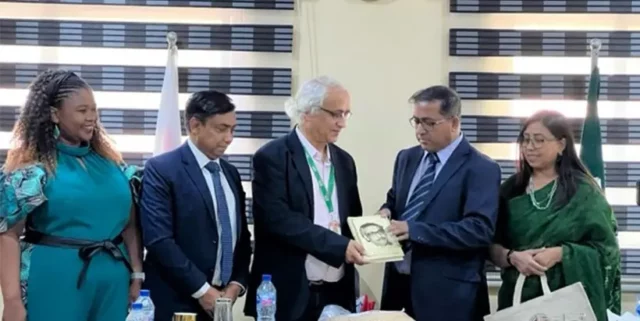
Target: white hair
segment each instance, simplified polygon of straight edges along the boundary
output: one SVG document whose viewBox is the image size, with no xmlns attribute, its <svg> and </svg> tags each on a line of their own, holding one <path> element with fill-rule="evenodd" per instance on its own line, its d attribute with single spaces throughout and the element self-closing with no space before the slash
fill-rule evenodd
<svg viewBox="0 0 640 321">
<path fill-rule="evenodd" d="M 344 88 L 338 81 L 326 76 L 321 76 L 309 80 L 303 83 L 298 90 L 294 97 L 289 98 L 285 103 L 285 111 L 291 120 L 297 123 L 300 122 L 302 115 L 314 112 L 323 106 L 323 103 L 327 95 L 328 89 L 333 88 Z"/>
</svg>

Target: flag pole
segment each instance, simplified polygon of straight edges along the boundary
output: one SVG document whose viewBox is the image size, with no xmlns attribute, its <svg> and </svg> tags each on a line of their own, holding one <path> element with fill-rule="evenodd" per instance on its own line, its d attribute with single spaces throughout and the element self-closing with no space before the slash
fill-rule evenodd
<svg viewBox="0 0 640 321">
<path fill-rule="evenodd" d="M 176 49 L 177 43 L 178 38 L 176 33 L 174 32 L 169 32 L 166 37 L 166 39 L 168 43 L 168 49 L 172 50 L 175 49 Z"/>
<path fill-rule="evenodd" d="M 602 46 L 602 43 L 600 39 L 595 38 L 590 40 L 589 47 L 590 47 L 591 67 L 587 93 L 587 108 L 582 130 L 581 139 L 581 143 L 580 158 L 600 187 L 604 190 L 606 185 L 604 163 L 602 152 L 602 136 L 598 112 L 598 104 L 600 89 L 600 75 L 598 65 L 598 60 Z"/>
<path fill-rule="evenodd" d="M 602 44 L 601 40 L 597 38 L 595 38 L 590 41 L 590 48 L 591 66 L 591 70 L 592 70 L 597 67 L 598 67 L 598 60 Z"/>
<path fill-rule="evenodd" d="M 166 36 L 168 47 L 167 63 L 165 69 L 160 98 L 160 105 L 158 111 L 156 125 L 154 155 L 158 155 L 178 147 L 181 143 L 181 126 L 179 105 L 179 73 L 177 63 L 178 47 L 177 43 L 178 37 L 175 32 L 168 32 Z"/>
</svg>

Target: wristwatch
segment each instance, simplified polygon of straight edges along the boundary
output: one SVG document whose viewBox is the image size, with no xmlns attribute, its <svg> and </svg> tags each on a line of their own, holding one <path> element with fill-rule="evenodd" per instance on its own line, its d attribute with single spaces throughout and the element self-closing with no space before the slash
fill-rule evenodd
<svg viewBox="0 0 640 321">
<path fill-rule="evenodd" d="M 145 273 L 143 272 L 134 272 L 132 273 L 131 274 L 131 278 L 132 280 L 137 279 L 144 281 L 145 279 Z"/>
<path fill-rule="evenodd" d="M 513 266 L 512 262 L 511 261 L 511 254 L 513 254 L 513 249 L 512 249 L 508 251 L 506 257 L 506 262 L 507 262 L 509 266 Z"/>
</svg>

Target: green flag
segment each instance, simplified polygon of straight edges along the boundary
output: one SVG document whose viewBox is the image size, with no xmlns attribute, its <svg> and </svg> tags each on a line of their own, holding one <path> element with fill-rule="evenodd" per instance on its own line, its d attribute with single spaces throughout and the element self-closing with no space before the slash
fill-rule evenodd
<svg viewBox="0 0 640 321">
<path fill-rule="evenodd" d="M 590 172 L 596 179 L 604 190 L 605 182 L 604 163 L 602 153 L 602 145 L 600 123 L 598 115 L 597 103 L 599 98 L 600 86 L 600 77 L 598 67 L 595 67 L 591 73 L 589 84 L 587 102 L 587 112 L 584 120 L 582 132 L 580 158 Z"/>
</svg>

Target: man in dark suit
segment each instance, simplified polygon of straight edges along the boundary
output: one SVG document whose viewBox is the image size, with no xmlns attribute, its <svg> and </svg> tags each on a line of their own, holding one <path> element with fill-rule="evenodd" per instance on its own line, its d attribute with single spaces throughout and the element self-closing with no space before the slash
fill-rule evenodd
<svg viewBox="0 0 640 321">
<path fill-rule="evenodd" d="M 399 152 L 395 162 L 392 186 L 387 195 L 387 200 L 380 211 L 382 215 L 392 217 L 390 231 L 404 243 L 406 253 L 404 261 L 387 264 L 383 287 L 382 308 L 389 310 L 404 309 L 419 321 L 480 321 L 489 311 L 489 301 L 484 268 L 488 247 L 492 242 L 497 218 L 501 172 L 497 163 L 482 154 L 471 146 L 460 131 L 461 105 L 460 98 L 452 89 L 442 86 L 435 86 L 417 92 L 410 98 L 414 106 L 411 123 L 414 127 L 419 145 Z"/>
<path fill-rule="evenodd" d="M 143 286 L 149 290 L 156 307 L 155 321 L 170 321 L 175 312 L 187 312 L 198 313 L 198 321 L 210 320 L 216 299 L 220 297 L 228 297 L 234 301 L 246 291 L 251 253 L 250 237 L 245 214 L 245 195 L 237 169 L 221 157 L 231 142 L 236 124 L 235 106 L 225 94 L 213 90 L 194 93 L 186 105 L 185 124 L 189 134 L 187 142 L 177 149 L 148 160 L 145 167 L 141 200 L 141 222 L 147 254 L 144 264 L 146 279 Z"/>
<path fill-rule="evenodd" d="M 324 305 L 335 304 L 354 311 L 356 277 L 353 263 L 363 264 L 363 247 L 353 240 L 346 221 L 348 216 L 361 216 L 362 212 L 358 189 L 355 163 L 349 154 L 334 144 L 350 115 L 349 93 L 336 82 L 326 77 L 320 77 L 304 83 L 296 96 L 287 102 L 286 111 L 297 124 L 296 128 L 289 134 L 267 144 L 256 152 L 253 159 L 254 173 L 253 185 L 255 249 L 254 259 L 247 297 L 254 298 L 263 274 L 270 274 L 277 291 L 277 308 L 276 321 L 317 320 Z M 256 316 L 256 300 L 246 300 L 245 313 L 251 316 Z"/>
</svg>

